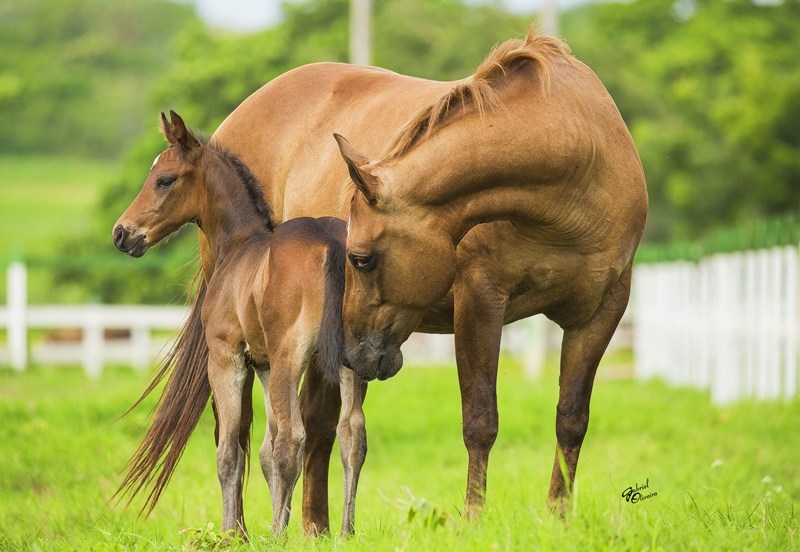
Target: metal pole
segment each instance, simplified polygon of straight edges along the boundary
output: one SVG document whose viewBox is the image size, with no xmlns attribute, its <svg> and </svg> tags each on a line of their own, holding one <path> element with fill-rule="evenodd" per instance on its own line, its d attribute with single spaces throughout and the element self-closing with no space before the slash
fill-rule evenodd
<svg viewBox="0 0 800 552">
<path fill-rule="evenodd" d="M 372 0 L 350 0 L 350 62 L 359 65 L 371 65 L 371 10 Z"/>
</svg>

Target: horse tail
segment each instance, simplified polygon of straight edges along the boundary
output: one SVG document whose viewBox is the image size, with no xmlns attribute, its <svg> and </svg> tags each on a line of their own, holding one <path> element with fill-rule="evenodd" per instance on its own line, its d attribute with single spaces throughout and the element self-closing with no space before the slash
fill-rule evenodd
<svg viewBox="0 0 800 552">
<path fill-rule="evenodd" d="M 343 243 L 336 239 L 331 239 L 328 243 L 324 265 L 324 275 L 325 279 L 323 309 L 323 313 L 319 335 L 319 365 L 324 376 L 329 382 L 338 384 L 339 380 L 340 368 L 343 362 L 344 336 L 342 317 L 342 308 L 344 295 L 345 273 L 345 248 Z"/>
<path fill-rule="evenodd" d="M 139 492 L 150 490 L 141 511 L 147 515 L 152 511 L 169 481 L 192 433 L 211 395 L 211 389 L 207 374 L 208 352 L 201 316 L 201 312 L 206 293 L 206 284 L 202 279 L 188 318 L 182 328 L 179 336 L 146 389 L 134 404 L 123 416 L 127 414 L 142 402 L 168 374 L 167 381 L 157 404 L 152 424 L 137 450 L 125 466 L 127 474 L 112 498 L 129 494 L 128 505 Z"/>
</svg>

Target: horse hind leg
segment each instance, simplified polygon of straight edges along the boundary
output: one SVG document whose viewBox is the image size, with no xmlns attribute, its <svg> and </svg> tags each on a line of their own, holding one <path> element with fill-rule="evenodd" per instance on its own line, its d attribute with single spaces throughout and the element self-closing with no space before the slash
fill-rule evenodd
<svg viewBox="0 0 800 552">
<path fill-rule="evenodd" d="M 301 472 L 305 433 L 301 415 L 297 390 L 302 363 L 279 361 L 271 363 L 271 370 L 269 390 L 270 400 L 277 429 L 272 448 L 271 468 L 272 472 L 272 492 L 273 514 L 272 529 L 274 534 L 278 535 L 282 533 L 288 524 L 291 510 L 291 501 L 294 488 Z M 282 354 L 283 359 L 292 358 Z"/>
<path fill-rule="evenodd" d="M 212 389 L 218 420 L 217 470 L 222 492 L 223 511 L 222 532 L 230 531 L 239 536 L 246 537 L 243 520 L 241 516 L 241 500 L 245 461 L 245 454 L 240 444 L 241 416 L 242 397 L 248 369 L 241 354 L 232 352 L 226 344 L 218 343 L 209 343 L 209 381 Z"/>
<path fill-rule="evenodd" d="M 342 367 L 340 371 L 340 388 L 342 400 L 342 410 L 337 429 L 344 479 L 344 504 L 342 524 L 342 536 L 348 536 L 354 532 L 355 505 L 356 493 L 361 470 L 367 454 L 367 441 L 363 403 L 366 391 L 366 383 L 360 381 L 352 370 Z"/>
<path fill-rule="evenodd" d="M 272 453 L 274 440 L 277 433 L 277 428 L 270 401 L 269 391 L 270 372 L 268 366 L 265 370 L 260 368 L 256 371 L 263 389 L 267 423 L 266 425 L 264 438 L 259 451 L 259 456 L 260 466 L 270 492 L 272 494 L 273 484 Z"/>
<path fill-rule="evenodd" d="M 302 470 L 303 476 L 302 525 L 305 533 L 313 536 L 329 531 L 328 477 L 331 454 L 336 436 L 341 400 L 339 389 L 325 381 L 317 362 L 312 361 L 306 371 L 300 395 L 301 410 L 306 436 Z"/>
<path fill-rule="evenodd" d="M 594 379 L 599 362 L 618 325 L 627 305 L 630 291 L 631 270 L 630 265 L 604 298 L 592 319 L 586 324 L 578 328 L 565 330 L 562 345 L 558 401 L 556 419 L 557 446 L 548 495 L 548 504 L 553 512 L 564 518 L 568 511 L 581 447 L 588 427 L 590 401 Z"/>
</svg>

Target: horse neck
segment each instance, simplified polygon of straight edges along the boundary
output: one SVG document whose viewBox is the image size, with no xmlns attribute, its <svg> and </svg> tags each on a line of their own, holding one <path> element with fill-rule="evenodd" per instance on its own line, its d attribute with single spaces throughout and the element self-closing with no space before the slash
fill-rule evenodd
<svg viewBox="0 0 800 552">
<path fill-rule="evenodd" d="M 213 264 L 221 263 L 228 255 L 235 253 L 246 241 L 262 234 L 266 236 L 271 233 L 266 222 L 257 209 L 244 183 L 230 164 L 214 151 L 209 153 L 213 157 L 207 164 L 204 176 L 204 193 L 200 205 L 198 223 L 211 253 L 210 259 Z"/>
<path fill-rule="evenodd" d="M 427 210 L 435 210 L 440 225 L 447 228 L 456 245 L 474 225 L 497 220 L 505 220 L 547 223 L 547 219 L 559 213 L 567 203 L 577 207 L 573 200 L 580 202 L 581 181 L 585 173 L 565 162 L 566 155 L 573 155 L 574 145 L 567 146 L 559 153 L 560 144 L 552 145 L 561 137 L 525 127 L 524 118 L 516 119 L 499 108 L 483 118 L 473 113 L 449 124 L 413 147 L 401 156 L 386 163 L 383 169 L 387 175 L 393 195 L 403 204 L 421 206 Z"/>
</svg>

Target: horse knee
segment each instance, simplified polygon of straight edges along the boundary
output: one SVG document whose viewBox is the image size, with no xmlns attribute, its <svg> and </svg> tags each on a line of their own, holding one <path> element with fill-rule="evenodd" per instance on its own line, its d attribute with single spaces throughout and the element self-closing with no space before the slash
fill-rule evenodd
<svg viewBox="0 0 800 552">
<path fill-rule="evenodd" d="M 302 456 L 306 437 L 304 429 L 298 428 L 285 435 L 278 435 L 275 441 L 273 451 L 273 468 L 285 478 L 290 478 L 298 476 L 302 465 Z"/>
<path fill-rule="evenodd" d="M 463 428 L 463 436 L 465 444 L 468 450 L 474 450 L 489 451 L 492 447 L 496 439 L 498 432 L 498 414 L 496 410 L 484 411 L 465 417 Z"/>
<path fill-rule="evenodd" d="M 588 428 L 589 414 L 588 409 L 571 406 L 561 403 L 557 406 L 556 429 L 556 433 L 559 444 L 564 448 L 578 448 L 581 446 Z"/>
</svg>

